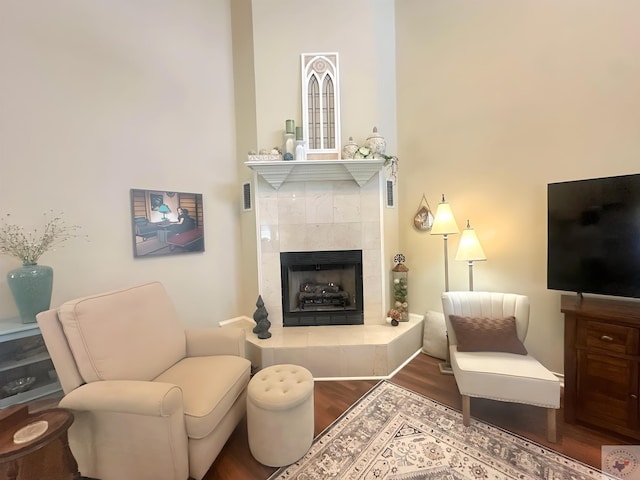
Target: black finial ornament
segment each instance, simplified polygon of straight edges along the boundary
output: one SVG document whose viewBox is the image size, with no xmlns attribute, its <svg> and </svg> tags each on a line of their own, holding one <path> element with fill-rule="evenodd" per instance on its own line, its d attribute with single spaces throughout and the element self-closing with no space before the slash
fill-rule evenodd
<svg viewBox="0 0 640 480">
<path fill-rule="evenodd" d="M 268 313 L 264 305 L 261 295 L 259 295 L 256 304 L 257 309 L 254 313 L 253 318 L 256 323 L 256 327 L 252 331 L 257 334 L 258 338 L 263 339 L 267 339 L 271 337 L 271 333 L 267 330 L 271 327 L 271 323 L 268 319 Z"/>
<path fill-rule="evenodd" d="M 394 256 L 394 262 L 399 263 L 404 263 L 406 260 L 405 256 L 401 253 L 399 253 Z"/>
</svg>

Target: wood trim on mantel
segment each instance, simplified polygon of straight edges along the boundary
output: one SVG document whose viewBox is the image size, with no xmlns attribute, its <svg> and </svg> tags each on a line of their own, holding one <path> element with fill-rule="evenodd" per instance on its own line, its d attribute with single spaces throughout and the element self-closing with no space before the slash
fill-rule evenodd
<svg viewBox="0 0 640 480">
<path fill-rule="evenodd" d="M 359 159 L 355 160 L 315 160 L 271 161 L 246 161 L 245 165 L 255 171 L 261 176 L 277 191 L 284 182 L 329 181 L 352 180 L 362 187 L 384 166 L 385 159 Z"/>
</svg>

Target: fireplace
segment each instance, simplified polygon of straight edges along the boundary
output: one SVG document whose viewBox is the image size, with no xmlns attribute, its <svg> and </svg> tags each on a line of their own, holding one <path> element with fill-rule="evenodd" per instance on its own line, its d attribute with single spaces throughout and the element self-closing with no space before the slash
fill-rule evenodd
<svg viewBox="0 0 640 480">
<path fill-rule="evenodd" d="M 338 251 L 280 252 L 282 291 L 283 326 L 346 325 L 364 324 L 363 297 L 362 250 L 341 250 Z"/>
</svg>

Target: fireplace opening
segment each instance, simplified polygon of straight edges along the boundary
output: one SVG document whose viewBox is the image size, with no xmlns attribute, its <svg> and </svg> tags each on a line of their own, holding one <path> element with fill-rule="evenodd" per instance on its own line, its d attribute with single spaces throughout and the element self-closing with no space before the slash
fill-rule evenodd
<svg viewBox="0 0 640 480">
<path fill-rule="evenodd" d="M 286 252 L 280 253 L 282 286 L 283 326 L 344 325 L 364 324 L 362 265 L 362 250 L 344 250 L 340 251 Z"/>
</svg>

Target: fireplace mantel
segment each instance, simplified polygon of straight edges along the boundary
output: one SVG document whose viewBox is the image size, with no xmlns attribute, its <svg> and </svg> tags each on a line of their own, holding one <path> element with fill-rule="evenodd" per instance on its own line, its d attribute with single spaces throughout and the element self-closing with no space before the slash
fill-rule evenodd
<svg viewBox="0 0 640 480">
<path fill-rule="evenodd" d="M 360 186 L 365 185 L 384 165 L 385 159 L 358 159 L 356 160 L 335 160 L 263 161 L 248 161 L 244 164 L 255 171 L 262 177 L 275 189 L 279 189 L 282 184 L 286 182 L 325 181 L 353 180 Z"/>
</svg>

